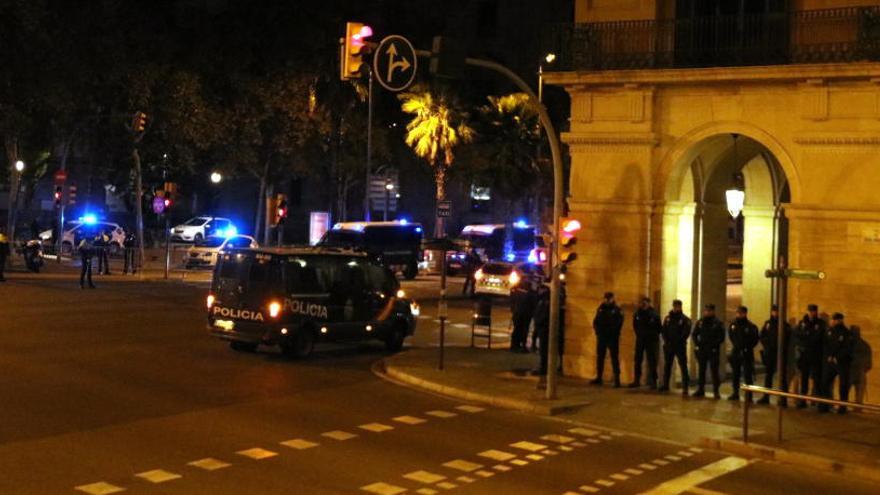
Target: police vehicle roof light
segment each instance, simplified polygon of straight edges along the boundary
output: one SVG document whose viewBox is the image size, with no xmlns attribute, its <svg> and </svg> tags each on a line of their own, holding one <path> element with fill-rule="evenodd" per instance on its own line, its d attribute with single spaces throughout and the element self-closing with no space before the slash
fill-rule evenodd
<svg viewBox="0 0 880 495">
<path fill-rule="evenodd" d="M 529 253 L 527 261 L 530 263 L 536 263 L 538 262 L 537 249 L 532 249 Z"/>
<path fill-rule="evenodd" d="M 423 230 L 422 227 L 416 227 L 415 230 L 418 233 L 422 233 Z"/>
<path fill-rule="evenodd" d="M 523 229 L 528 227 L 527 222 L 523 219 L 519 219 L 513 224 L 515 228 L 518 228 Z"/>
<path fill-rule="evenodd" d="M 398 223 L 400 223 L 402 225 L 406 225 L 408 224 L 408 220 L 405 218 L 400 218 L 399 220 L 398 218 Z"/>
<path fill-rule="evenodd" d="M 82 222 L 89 225 L 92 225 L 97 223 L 97 218 L 95 214 L 87 214 L 80 218 Z"/>
<path fill-rule="evenodd" d="M 511 252 L 507 252 L 505 256 L 505 259 L 510 262 L 514 261 L 516 256 L 515 255 L 515 254 Z"/>
</svg>

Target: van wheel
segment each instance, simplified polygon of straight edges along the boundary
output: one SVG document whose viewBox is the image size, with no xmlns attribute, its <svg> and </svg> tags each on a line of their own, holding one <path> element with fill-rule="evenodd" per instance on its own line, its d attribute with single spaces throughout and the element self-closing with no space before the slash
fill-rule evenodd
<svg viewBox="0 0 880 495">
<path fill-rule="evenodd" d="M 298 359 L 304 359 L 311 355 L 314 349 L 315 337 L 314 333 L 308 329 L 302 329 L 294 333 L 293 337 L 283 341 L 280 345 L 282 353 L 286 356 Z"/>
<path fill-rule="evenodd" d="M 415 279 L 418 274 L 418 263 L 412 263 L 408 265 L 404 271 L 403 274 L 406 280 L 411 280 Z"/>
<path fill-rule="evenodd" d="M 406 337 L 406 329 L 403 324 L 397 322 L 391 329 L 385 339 L 385 343 L 386 347 L 389 351 L 396 352 L 400 351 L 402 349 L 404 341 Z"/>
<path fill-rule="evenodd" d="M 231 348 L 232 349 L 239 352 L 248 352 L 252 353 L 257 351 L 258 344 L 237 341 L 233 341 L 229 343 Z"/>
</svg>

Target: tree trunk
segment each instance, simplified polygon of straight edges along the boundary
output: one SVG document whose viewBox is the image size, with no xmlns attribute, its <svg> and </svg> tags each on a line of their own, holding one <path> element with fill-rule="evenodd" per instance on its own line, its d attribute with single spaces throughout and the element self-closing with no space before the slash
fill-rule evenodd
<svg viewBox="0 0 880 495">
<path fill-rule="evenodd" d="M 445 164 L 438 164 L 435 169 L 436 202 L 438 203 L 446 199 L 446 172 L 447 172 Z M 435 226 L 435 238 L 440 238 L 445 237 L 445 220 L 437 215 Z"/>
<path fill-rule="evenodd" d="M 267 185 L 267 181 L 265 176 L 260 178 L 260 186 L 257 201 L 254 224 L 253 235 L 255 239 L 259 239 L 261 230 L 263 210 L 264 210 L 263 202 Z"/>
<path fill-rule="evenodd" d="M 15 225 L 17 214 L 18 192 L 19 187 L 20 175 L 15 169 L 15 164 L 18 159 L 18 143 L 16 138 L 12 137 L 8 137 L 5 141 L 5 149 L 10 172 L 10 185 L 8 197 L 7 227 L 6 232 L 10 245 L 14 244 Z"/>
<path fill-rule="evenodd" d="M 270 234 L 270 214 L 269 210 L 271 206 L 271 198 L 273 194 L 273 188 L 271 184 L 267 184 L 265 188 L 265 198 L 264 196 L 265 212 L 263 230 L 263 243 L 265 246 L 269 246 Z"/>
</svg>

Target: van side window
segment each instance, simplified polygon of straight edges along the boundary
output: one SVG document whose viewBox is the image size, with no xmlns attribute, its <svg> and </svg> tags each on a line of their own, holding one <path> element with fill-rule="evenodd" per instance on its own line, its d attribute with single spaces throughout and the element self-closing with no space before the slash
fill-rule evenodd
<svg viewBox="0 0 880 495">
<path fill-rule="evenodd" d="M 369 286 L 372 291 L 379 292 L 386 294 L 390 294 L 396 290 L 395 286 L 396 280 L 390 272 L 382 267 L 375 265 L 367 265 L 366 269 L 369 279 Z"/>
<path fill-rule="evenodd" d="M 326 272 L 324 264 L 314 260 L 304 260 L 296 259 L 285 264 L 285 277 L 286 291 L 290 294 L 320 294 L 328 291 Z"/>
</svg>

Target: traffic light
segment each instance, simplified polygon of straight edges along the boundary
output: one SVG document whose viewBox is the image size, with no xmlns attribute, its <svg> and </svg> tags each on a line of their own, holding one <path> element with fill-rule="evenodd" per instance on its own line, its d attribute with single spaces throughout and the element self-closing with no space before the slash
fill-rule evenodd
<svg viewBox="0 0 880 495">
<path fill-rule="evenodd" d="M 70 205 L 75 205 L 76 203 L 77 191 L 77 186 L 75 185 L 70 185 L 68 188 L 68 199 L 67 204 Z"/>
<path fill-rule="evenodd" d="M 340 71 L 340 80 L 359 79 L 361 75 L 361 67 L 365 63 L 363 49 L 366 44 L 366 38 L 372 37 L 373 32 L 370 26 L 355 22 L 347 22 L 345 38 L 340 41 L 341 50 Z"/>
<path fill-rule="evenodd" d="M 269 206 L 270 222 L 271 225 L 276 226 L 282 223 L 288 214 L 288 206 L 286 194 L 278 194 L 271 198 L 271 202 Z"/>
<path fill-rule="evenodd" d="M 580 221 L 572 218 L 560 218 L 560 225 L 559 239 L 560 247 L 560 257 L 559 261 L 560 265 L 560 269 L 563 274 L 566 270 L 567 264 L 575 260 L 577 256 L 573 249 L 577 241 L 576 235 L 582 228 Z"/>
<path fill-rule="evenodd" d="M 139 111 L 134 114 L 132 122 L 132 130 L 136 133 L 144 133 L 147 120 L 147 115 L 143 112 Z"/>
<path fill-rule="evenodd" d="M 55 187 L 54 198 L 55 207 L 59 208 L 61 207 L 62 197 L 63 187 L 59 185 Z"/>
<path fill-rule="evenodd" d="M 164 197 L 164 203 L 165 211 L 168 211 L 171 207 L 173 205 L 173 201 L 170 197 L 166 197 L 165 199 Z"/>
<path fill-rule="evenodd" d="M 278 220 L 279 223 L 283 222 L 287 218 L 288 212 L 288 207 L 286 199 L 283 195 L 279 195 L 277 206 L 276 208 Z"/>
</svg>

